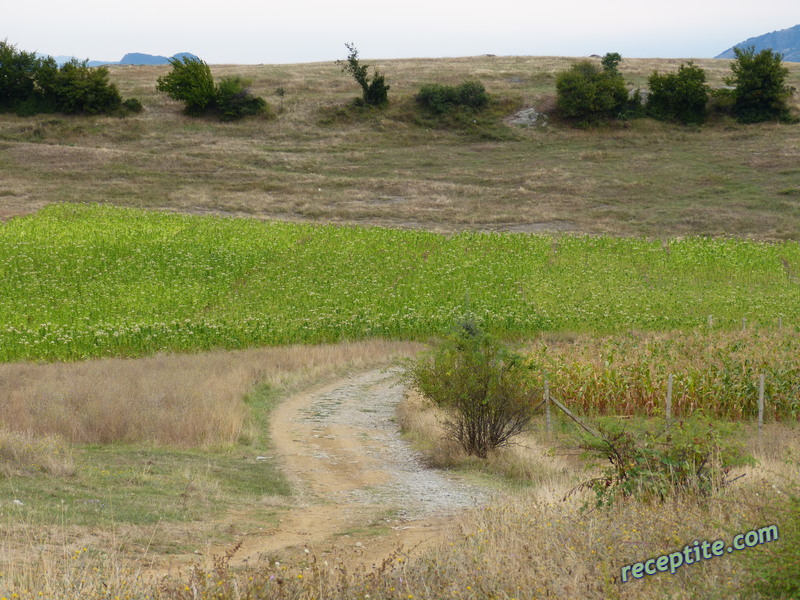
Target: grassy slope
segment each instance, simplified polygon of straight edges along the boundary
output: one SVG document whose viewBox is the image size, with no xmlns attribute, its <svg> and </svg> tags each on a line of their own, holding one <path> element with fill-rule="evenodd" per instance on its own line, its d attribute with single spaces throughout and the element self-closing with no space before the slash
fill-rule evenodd
<svg viewBox="0 0 800 600">
<path fill-rule="evenodd" d="M 168 71 L 163 67 L 112 67 L 112 78 L 126 95 L 142 99 L 146 112 L 128 119 L 45 116 L 26 118 L 0 115 L 0 215 L 28 210 L 53 201 L 96 201 L 195 212 L 220 212 L 296 220 L 318 220 L 451 230 L 466 228 L 572 231 L 660 237 L 693 233 L 745 235 L 763 238 L 795 238 L 800 232 L 800 169 L 800 127 L 769 124 L 743 127 L 728 122 L 698 129 L 641 121 L 599 131 L 577 131 L 555 125 L 542 129 L 484 127 L 481 135 L 466 136 L 413 124 L 413 95 L 423 83 L 481 79 L 492 94 L 547 111 L 553 104 L 555 75 L 575 59 L 532 57 L 479 57 L 459 59 L 364 61 L 386 73 L 392 102 L 390 109 L 362 120 L 343 118 L 336 112 L 358 94 L 357 85 L 332 62 L 300 65 L 214 66 L 214 75 L 241 74 L 254 80 L 253 90 L 283 109 L 275 120 L 257 119 L 229 125 L 182 117 L 180 106 L 154 91 L 156 78 Z M 633 85 L 642 85 L 653 70 L 674 70 L 681 61 L 632 59 L 622 62 L 622 72 Z M 714 86 L 729 73 L 728 60 L 700 60 Z M 800 88 L 800 65 L 790 63 L 790 83 Z M 282 103 L 274 93 L 279 86 L 287 91 Z"/>
</svg>

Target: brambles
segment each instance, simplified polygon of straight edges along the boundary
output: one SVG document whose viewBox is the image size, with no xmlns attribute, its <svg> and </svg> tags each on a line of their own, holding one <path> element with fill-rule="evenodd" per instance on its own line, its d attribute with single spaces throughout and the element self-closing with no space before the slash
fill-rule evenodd
<svg viewBox="0 0 800 600">
<path fill-rule="evenodd" d="M 352 76 L 362 89 L 362 98 L 356 102 L 362 105 L 382 108 L 388 104 L 388 91 L 391 87 L 385 84 L 385 76 L 376 70 L 370 82 L 368 75 L 368 66 L 360 64 L 358 57 L 358 51 L 353 43 L 346 43 L 345 45 L 349 51 L 348 56 L 345 63 L 338 59 L 337 64 L 341 66 L 343 72 L 348 73 Z"/>
<path fill-rule="evenodd" d="M 157 79 L 157 89 L 174 99 L 185 102 L 184 112 L 191 116 L 200 116 L 210 113 L 219 113 L 223 120 L 235 120 L 264 113 L 267 109 L 267 104 L 261 97 L 253 96 L 249 90 L 249 82 L 239 77 L 227 77 L 215 84 L 209 66 L 202 60 L 186 56 L 181 59 L 170 59 L 173 70 L 168 74 Z"/>
<path fill-rule="evenodd" d="M 473 322 L 465 322 L 457 333 L 448 338 L 428 356 L 421 359 L 408 370 L 411 384 L 425 396 L 450 414 L 451 419 L 445 424 L 449 437 L 457 441 L 468 455 L 486 458 L 489 451 L 504 445 L 513 437 L 525 429 L 531 417 L 535 390 L 530 384 L 528 372 L 520 357 L 477 329 Z"/>
<path fill-rule="evenodd" d="M 663 502 L 677 493 L 706 496 L 730 483 L 728 475 L 732 467 L 753 464 L 752 458 L 744 453 L 742 445 L 731 440 L 734 429 L 730 424 L 694 417 L 676 422 L 657 430 L 649 426 L 638 432 L 621 424 L 612 418 L 603 419 L 598 426 L 601 438 L 585 433 L 579 447 L 604 463 L 610 463 L 599 476 L 583 483 L 578 487 L 591 489 L 595 494 L 596 504 L 600 506 L 612 504 L 619 497 L 632 497 Z"/>
</svg>

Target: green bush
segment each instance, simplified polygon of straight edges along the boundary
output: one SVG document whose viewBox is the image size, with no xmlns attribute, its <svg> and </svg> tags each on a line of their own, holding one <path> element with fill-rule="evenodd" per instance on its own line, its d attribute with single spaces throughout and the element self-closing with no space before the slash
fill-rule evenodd
<svg viewBox="0 0 800 600">
<path fill-rule="evenodd" d="M 215 84 L 209 66 L 202 60 L 185 56 L 181 59 L 169 59 L 173 68 L 171 72 L 157 80 L 157 89 L 168 94 L 171 98 L 185 102 L 184 112 L 190 116 L 200 116 L 212 113 L 218 113 L 223 120 L 234 120 L 263 113 L 267 110 L 267 104 L 263 98 L 252 95 L 248 87 L 250 83 L 239 77 L 226 77 Z"/>
<path fill-rule="evenodd" d="M 185 56 L 181 59 L 174 58 L 168 59 L 173 69 L 170 73 L 157 79 L 157 90 L 165 93 L 171 98 L 185 103 L 185 114 L 192 116 L 200 116 L 214 106 L 216 98 L 216 90 L 209 66 L 202 60 Z"/>
<path fill-rule="evenodd" d="M 625 109 L 628 102 L 628 92 L 623 78 L 616 68 L 621 58 L 617 53 L 606 54 L 603 68 L 588 60 L 581 61 L 573 64 L 569 70 L 558 73 L 556 81 L 558 113 L 563 117 L 584 126 L 619 116 Z"/>
<path fill-rule="evenodd" d="M 89 68 L 86 61 L 73 60 L 59 67 L 52 57 L 39 58 L 33 53 L 21 52 L 3 40 L 0 44 L 0 111 L 13 111 L 22 116 L 28 116 L 42 112 L 53 112 L 93 114 L 110 113 L 119 110 L 122 100 L 118 90 L 108 79 L 108 69 L 103 67 Z"/>
<path fill-rule="evenodd" d="M 530 382 L 529 371 L 520 358 L 468 322 L 463 324 L 459 332 L 451 336 L 409 368 L 408 373 L 411 385 L 429 399 L 449 413 L 450 420 L 445 423 L 449 437 L 457 441 L 468 454 L 486 458 L 489 451 L 505 444 L 514 436 L 524 430 L 531 417 L 536 391 Z"/>
<path fill-rule="evenodd" d="M 735 426 L 691 416 L 660 429 L 646 428 L 638 432 L 626 427 L 613 418 L 602 419 L 598 425 L 599 438 L 589 434 L 584 435 L 579 446 L 591 456 L 611 465 L 605 467 L 600 476 L 583 483 L 579 488 L 588 488 L 595 492 L 597 506 L 608 505 L 619 497 L 637 497 L 642 499 L 663 501 L 675 493 L 707 495 L 729 483 L 728 474 L 732 467 L 753 463 L 752 458 L 745 454 L 740 443 L 732 441 Z"/>
<path fill-rule="evenodd" d="M 438 114 L 450 112 L 456 107 L 464 107 L 474 110 L 484 109 L 489 104 L 489 97 L 482 83 L 475 81 L 467 81 L 458 86 L 452 86 L 437 84 L 427 84 L 423 86 L 415 97 L 417 103 Z"/>
<path fill-rule="evenodd" d="M 21 104 L 30 103 L 34 96 L 35 88 L 35 75 L 40 62 L 34 53 L 19 51 L 13 46 L 4 41 L 0 41 L 0 111 L 15 111 Z"/>
<path fill-rule="evenodd" d="M 648 80 L 650 91 L 647 101 L 647 111 L 650 116 L 660 120 L 677 121 L 684 124 L 700 124 L 706 120 L 709 97 L 709 88 L 706 84 L 705 70 L 691 63 L 681 64 L 677 73 L 660 74 L 655 71 Z"/>
<path fill-rule="evenodd" d="M 388 91 L 391 87 L 385 84 L 385 76 L 376 70 L 371 82 L 368 76 L 368 66 L 360 64 L 358 57 L 358 51 L 353 43 L 345 44 L 349 52 L 346 62 L 337 61 L 337 65 L 341 66 L 343 72 L 348 73 L 355 79 L 362 89 L 362 98 L 357 101 L 357 104 L 381 108 L 388 104 Z"/>
<path fill-rule="evenodd" d="M 727 84 L 734 86 L 732 113 L 742 123 L 752 123 L 772 120 L 791 121 L 789 101 L 795 89 L 785 84 L 789 71 L 782 63 L 781 55 L 767 48 L 757 54 L 752 46 L 746 49 L 734 48 L 735 60 L 730 64 L 734 75 L 725 80 Z"/>
<path fill-rule="evenodd" d="M 228 77 L 222 79 L 216 87 L 215 106 L 222 114 L 223 120 L 235 120 L 264 113 L 268 105 L 263 98 L 252 95 L 249 89 L 249 82 L 237 77 Z"/>
<path fill-rule="evenodd" d="M 124 112 L 131 113 L 138 113 L 142 112 L 143 108 L 141 101 L 136 98 L 129 98 L 122 103 L 122 108 Z"/>
<path fill-rule="evenodd" d="M 73 60 L 57 68 L 53 58 L 43 59 L 37 74 L 37 83 L 45 100 L 53 103 L 56 111 L 68 114 L 91 114 L 110 113 L 118 110 L 122 104 L 122 99 L 116 86 L 108 81 L 109 71 L 104 67 L 89 68 L 86 61 Z"/>
</svg>

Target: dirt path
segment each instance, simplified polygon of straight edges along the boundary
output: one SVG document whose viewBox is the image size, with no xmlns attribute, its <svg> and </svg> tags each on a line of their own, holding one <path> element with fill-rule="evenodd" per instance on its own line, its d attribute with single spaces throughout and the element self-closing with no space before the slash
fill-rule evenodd
<svg viewBox="0 0 800 600">
<path fill-rule="evenodd" d="M 422 545 L 439 537 L 449 526 L 447 516 L 487 500 L 484 491 L 449 474 L 426 468 L 417 454 L 401 439 L 394 417 L 395 407 L 403 396 L 403 387 L 398 381 L 397 373 L 373 370 L 291 396 L 275 409 L 271 416 L 271 435 L 276 454 L 296 492 L 298 505 L 284 514 L 276 528 L 240 538 L 241 545 L 231 561 L 232 565 L 255 562 L 269 553 L 296 546 L 311 548 L 324 554 L 344 550 L 362 555 L 362 564 L 378 563 L 399 546 L 409 547 Z M 222 555 L 228 548 L 206 548 L 205 556 Z M 153 574 L 159 575 L 175 569 L 178 562 Z"/>
</svg>

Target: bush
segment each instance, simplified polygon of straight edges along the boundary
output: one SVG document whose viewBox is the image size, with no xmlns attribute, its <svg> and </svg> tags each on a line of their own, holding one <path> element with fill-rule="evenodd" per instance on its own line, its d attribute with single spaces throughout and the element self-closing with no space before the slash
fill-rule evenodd
<svg viewBox="0 0 800 600">
<path fill-rule="evenodd" d="M 122 108 L 124 112 L 131 113 L 138 113 L 142 112 L 143 108 L 141 101 L 136 98 L 129 98 L 122 103 Z"/>
<path fill-rule="evenodd" d="M 519 356 L 510 352 L 497 342 L 481 332 L 473 325 L 465 323 L 459 332 L 447 339 L 430 353 L 411 366 L 408 372 L 411 385 L 425 396 L 450 414 L 451 420 L 445 424 L 449 436 L 460 444 L 467 454 L 486 458 L 489 451 L 505 444 L 515 435 L 523 431 L 530 420 L 535 393 L 528 376 L 529 371 Z"/>
<path fill-rule="evenodd" d="M 157 89 L 168 94 L 171 98 L 185 102 L 184 112 L 191 117 L 217 112 L 223 120 L 234 120 L 263 113 L 267 110 L 267 104 L 263 98 L 252 95 L 248 87 L 249 82 L 239 77 L 227 77 L 215 84 L 209 66 L 202 60 L 185 56 L 181 59 L 169 59 L 173 69 L 168 75 L 160 77 L 157 81 Z"/>
<path fill-rule="evenodd" d="M 222 113 L 223 120 L 235 120 L 264 113 L 268 105 L 263 98 L 252 95 L 249 89 L 249 82 L 237 77 L 228 77 L 222 79 L 217 86 L 215 97 L 216 108 Z"/>
<path fill-rule="evenodd" d="M 705 70 L 690 63 L 681 64 L 677 73 L 665 74 L 653 73 L 648 80 L 650 90 L 650 94 L 647 100 L 647 111 L 652 117 L 662 120 L 674 120 L 684 124 L 699 124 L 705 121 L 707 114 L 707 106 L 709 98 L 709 88 L 706 84 Z"/>
<path fill-rule="evenodd" d="M 437 84 L 427 84 L 423 86 L 415 97 L 416 102 L 436 113 L 441 114 L 449 112 L 456 107 L 464 107 L 474 110 L 484 109 L 489 104 L 489 97 L 482 83 L 475 81 L 467 81 L 458 86 L 452 86 Z"/>
<path fill-rule="evenodd" d="M 174 58 L 168 59 L 173 69 L 170 73 L 157 79 L 157 90 L 168 94 L 171 98 L 185 103 L 185 114 L 192 116 L 199 116 L 214 105 L 216 96 L 216 91 L 212 75 L 209 66 L 202 60 L 185 56 L 181 59 Z"/>
<path fill-rule="evenodd" d="M 754 463 L 752 458 L 744 454 L 741 445 L 730 441 L 733 426 L 692 417 L 688 419 L 677 421 L 657 432 L 649 429 L 636 433 L 626 428 L 613 418 L 603 419 L 598 426 L 600 438 L 588 434 L 583 437 L 579 447 L 611 466 L 605 468 L 600 476 L 583 483 L 578 487 L 592 489 L 595 493 L 597 506 L 608 505 L 619 497 L 638 497 L 643 499 L 663 501 L 677 492 L 701 495 L 705 496 L 729 483 L 728 476 L 731 467 Z"/>
<path fill-rule="evenodd" d="M 761 122 L 771 120 L 790 121 L 791 117 L 788 103 L 795 89 L 786 84 L 788 69 L 782 65 L 781 55 L 768 48 L 756 54 L 753 46 L 745 49 L 734 48 L 736 59 L 730 65 L 734 75 L 726 80 L 726 84 L 734 86 L 732 112 L 740 122 L 747 123 Z"/>
<path fill-rule="evenodd" d="M 110 113 L 118 110 L 122 104 L 122 99 L 116 86 L 108 81 L 109 71 L 104 67 L 89 68 L 86 61 L 72 60 L 58 68 L 53 58 L 48 58 L 43 60 L 38 70 L 37 83 L 45 100 L 53 103 L 56 111 L 71 114 L 81 113 L 88 114 Z"/>
<path fill-rule="evenodd" d="M 573 120 L 581 125 L 587 125 L 618 116 L 625 108 L 628 101 L 628 92 L 621 74 L 616 70 L 621 57 L 615 53 L 609 53 L 603 60 L 604 65 L 602 69 L 593 62 L 586 60 L 573 64 L 569 70 L 559 73 L 556 80 L 558 113 L 566 119 Z"/>
<path fill-rule="evenodd" d="M 337 65 L 342 66 L 342 71 L 350 74 L 362 88 L 362 97 L 358 102 L 359 104 L 381 108 L 388 104 L 388 91 L 391 87 L 385 84 L 385 76 L 376 71 L 373 77 L 372 81 L 370 81 L 367 74 L 368 70 L 368 65 L 361 65 L 358 59 L 358 51 L 354 44 L 344 44 L 350 52 L 345 62 L 337 61 Z"/>
<path fill-rule="evenodd" d="M 5 41 L 0 41 L 0 111 L 14 111 L 21 104 L 30 102 L 34 95 L 35 87 L 35 75 L 40 62 L 34 53 L 21 52 Z"/>
<path fill-rule="evenodd" d="M 39 58 L 33 53 L 22 52 L 5 42 L 0 42 L 0 111 L 15 111 L 19 116 L 28 116 L 42 112 L 54 112 L 95 114 L 116 112 L 120 107 L 122 100 L 117 87 L 108 81 L 109 71 L 105 67 L 89 68 L 86 61 L 73 60 L 59 67 L 52 57 Z"/>
</svg>

